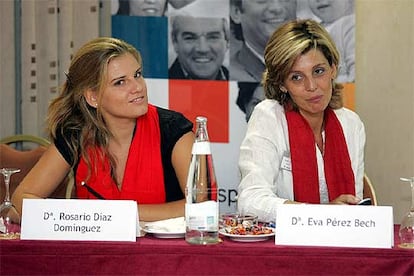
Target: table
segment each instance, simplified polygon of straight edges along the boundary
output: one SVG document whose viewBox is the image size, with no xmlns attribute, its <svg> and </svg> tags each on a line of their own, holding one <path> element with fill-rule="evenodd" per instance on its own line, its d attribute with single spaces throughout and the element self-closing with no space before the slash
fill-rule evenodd
<svg viewBox="0 0 414 276">
<path fill-rule="evenodd" d="M 68 274 L 89 275 L 97 274 L 138 275 L 228 275 L 232 274 L 243 275 L 309 275 L 313 274 L 322 275 L 414 275 L 414 251 L 399 248 L 385 249 L 318 247 L 276 246 L 273 239 L 252 243 L 234 242 L 223 236 L 223 243 L 207 246 L 189 245 L 182 239 L 160 239 L 149 236 L 137 238 L 137 242 L 107 242 L 0 240 L 0 275 L 27 275 Z M 395 226 L 395 235 L 399 227 Z M 394 239 L 399 240 L 397 234 Z"/>
</svg>

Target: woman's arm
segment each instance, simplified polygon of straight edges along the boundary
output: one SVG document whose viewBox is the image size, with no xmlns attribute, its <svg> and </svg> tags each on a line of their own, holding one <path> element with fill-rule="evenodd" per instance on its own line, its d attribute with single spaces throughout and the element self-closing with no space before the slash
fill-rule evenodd
<svg viewBox="0 0 414 276">
<path fill-rule="evenodd" d="M 183 194 L 185 194 L 186 183 L 188 175 L 188 171 L 191 160 L 191 152 L 194 141 L 194 135 L 192 132 L 188 132 L 181 137 L 174 146 L 172 153 L 172 163 L 180 185 Z M 185 199 L 161 204 L 144 204 L 138 205 L 139 211 L 139 217 L 141 221 L 153 221 L 184 216 L 185 204 Z"/>
<path fill-rule="evenodd" d="M 277 207 L 293 197 L 289 197 L 288 190 L 291 185 L 289 179 L 285 177 L 291 172 L 286 171 L 282 171 L 281 166 L 284 154 L 287 152 L 286 131 L 287 126 L 284 126 L 282 116 L 284 116 L 283 111 L 276 103 L 265 100 L 256 106 L 249 121 L 245 137 L 240 147 L 239 158 L 239 167 L 241 176 L 241 180 L 238 189 L 238 199 L 237 203 L 238 211 L 243 214 L 256 214 L 261 221 L 271 221 L 275 220 Z"/>
<path fill-rule="evenodd" d="M 70 166 L 65 160 L 55 146 L 52 143 L 36 164 L 30 171 L 16 189 L 12 196 L 12 202 L 21 215 L 22 210 L 22 203 L 24 198 L 45 198 L 52 194 L 69 172 Z"/>
</svg>

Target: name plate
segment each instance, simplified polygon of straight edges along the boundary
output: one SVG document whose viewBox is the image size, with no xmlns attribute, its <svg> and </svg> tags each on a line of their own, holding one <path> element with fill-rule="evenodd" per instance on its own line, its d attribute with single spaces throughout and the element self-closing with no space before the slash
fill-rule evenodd
<svg viewBox="0 0 414 276">
<path fill-rule="evenodd" d="M 391 206 L 367 206 L 304 204 L 285 204 L 278 207 L 277 213 L 275 243 L 277 245 L 318 246 L 356 247 L 373 248 L 392 248 L 394 241 L 393 211 Z"/>
<path fill-rule="evenodd" d="M 70 199 L 24 199 L 23 202 L 21 232 L 21 239 L 34 240 L 76 240 L 99 241 L 128 241 L 135 242 L 136 238 L 139 234 L 137 203 L 131 200 L 92 200 Z"/>
</svg>

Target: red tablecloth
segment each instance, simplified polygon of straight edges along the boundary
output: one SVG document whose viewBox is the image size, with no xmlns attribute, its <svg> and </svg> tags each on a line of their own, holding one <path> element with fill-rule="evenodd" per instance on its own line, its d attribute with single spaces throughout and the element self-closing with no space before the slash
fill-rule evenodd
<svg viewBox="0 0 414 276">
<path fill-rule="evenodd" d="M 385 249 L 318 247 L 275 246 L 274 239 L 260 242 L 249 243 L 235 242 L 223 236 L 223 242 L 217 245 L 201 246 L 187 244 L 183 239 L 159 239 L 152 237 L 141 237 L 135 242 L 91 242 L 57 241 L 0 240 L 0 275 L 17 275 L 76 274 L 89 275 L 98 274 L 137 275 L 141 274 L 150 275 L 227 275 L 233 274 L 242 275 L 312 275 L 414 275 L 414 250 L 406 250 L 397 248 Z"/>
</svg>

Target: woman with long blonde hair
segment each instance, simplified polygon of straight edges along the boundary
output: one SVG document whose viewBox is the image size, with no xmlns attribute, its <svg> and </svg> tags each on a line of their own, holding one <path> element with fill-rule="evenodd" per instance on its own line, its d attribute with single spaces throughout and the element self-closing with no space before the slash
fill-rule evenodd
<svg viewBox="0 0 414 276">
<path fill-rule="evenodd" d="M 131 45 L 121 40 L 107 37 L 101 37 L 88 42 L 77 51 L 66 74 L 67 79 L 59 96 L 50 104 L 48 116 L 48 128 L 52 144 L 15 191 L 12 200 L 20 212 L 23 198 L 47 198 L 72 169 L 75 176 L 76 197 L 84 199 L 124 199 L 135 200 L 138 204 L 140 220 L 149 221 L 184 216 L 184 194 L 194 136 L 192 132 L 192 123 L 179 113 L 148 104 L 147 86 L 143 77 L 143 64 L 139 52 Z"/>
</svg>

